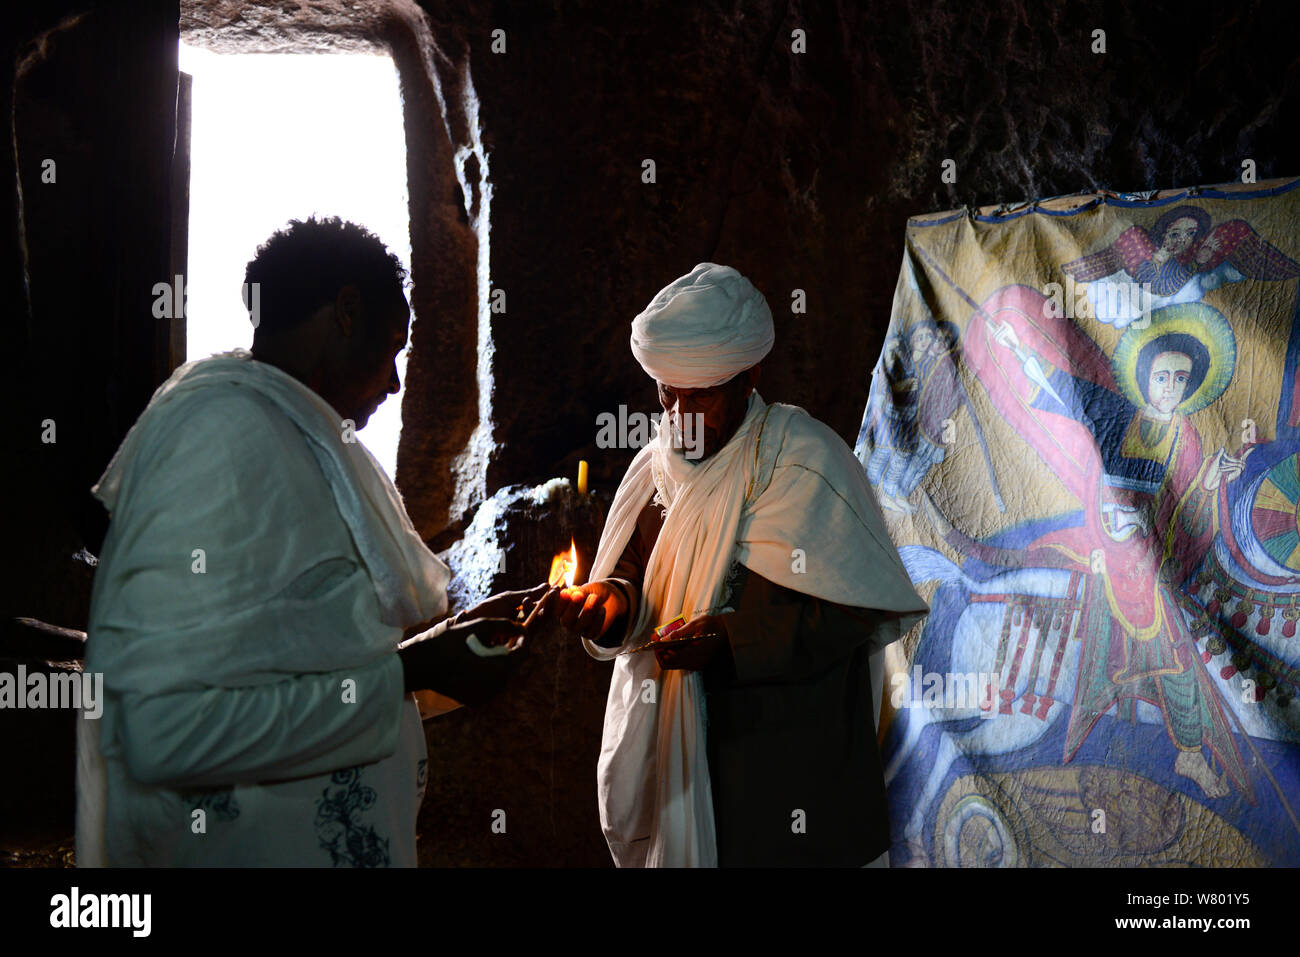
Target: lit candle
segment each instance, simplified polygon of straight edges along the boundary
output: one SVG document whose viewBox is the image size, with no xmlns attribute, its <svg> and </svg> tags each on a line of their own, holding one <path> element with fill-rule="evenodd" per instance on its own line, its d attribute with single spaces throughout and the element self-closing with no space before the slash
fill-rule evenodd
<svg viewBox="0 0 1300 957">
<path fill-rule="evenodd" d="M 577 490 L 580 495 L 586 495 L 588 490 L 588 462 L 585 460 L 579 460 L 578 473 Z"/>
<path fill-rule="evenodd" d="M 548 579 L 548 583 L 551 587 L 546 594 L 559 590 L 567 593 L 574 597 L 581 596 L 582 590 L 574 587 L 577 571 L 578 560 L 576 552 L 576 545 L 571 538 L 571 547 L 569 551 L 559 553 L 554 557 Z M 526 630 L 531 625 L 541 606 L 540 599 L 524 620 L 523 626 Z"/>
</svg>

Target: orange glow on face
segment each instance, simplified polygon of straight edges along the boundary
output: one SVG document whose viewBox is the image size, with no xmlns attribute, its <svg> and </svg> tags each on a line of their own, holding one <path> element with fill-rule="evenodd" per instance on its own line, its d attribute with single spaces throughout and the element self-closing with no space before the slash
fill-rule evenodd
<svg viewBox="0 0 1300 957">
<path fill-rule="evenodd" d="M 569 551 L 559 553 L 554 557 L 548 579 L 548 583 L 552 586 L 563 585 L 572 589 L 576 578 L 578 562 L 576 551 L 576 545 L 571 538 L 571 547 Z"/>
</svg>

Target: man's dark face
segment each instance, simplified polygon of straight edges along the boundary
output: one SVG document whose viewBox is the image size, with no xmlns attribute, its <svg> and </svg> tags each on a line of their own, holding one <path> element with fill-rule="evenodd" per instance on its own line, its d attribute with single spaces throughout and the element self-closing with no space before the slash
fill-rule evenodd
<svg viewBox="0 0 1300 957">
<path fill-rule="evenodd" d="M 694 461 L 704 461 L 729 443 L 745 416 L 757 373 L 755 368 L 740 373 L 727 382 L 710 388 L 684 389 L 657 382 L 659 400 L 672 425 L 675 434 L 681 437 L 686 455 Z"/>
<path fill-rule="evenodd" d="M 354 334 L 354 342 L 345 359 L 345 368 L 339 378 L 337 407 L 347 417 L 354 421 L 358 430 L 364 427 L 371 416 L 389 395 L 399 392 L 400 382 L 396 366 L 396 357 L 406 345 L 409 326 L 409 305 L 404 295 L 399 292 L 371 315 L 367 310 Z"/>
</svg>

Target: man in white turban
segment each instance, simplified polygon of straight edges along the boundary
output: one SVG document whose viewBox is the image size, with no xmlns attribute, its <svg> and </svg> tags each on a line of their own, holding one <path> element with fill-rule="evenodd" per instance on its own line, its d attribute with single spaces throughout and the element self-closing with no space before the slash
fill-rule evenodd
<svg viewBox="0 0 1300 957">
<path fill-rule="evenodd" d="M 635 458 L 618 489 L 587 586 L 551 599 L 562 621 L 580 634 L 591 656 L 614 663 L 597 773 L 601 824 L 618 866 L 863 865 L 880 860 L 890 840 L 874 720 L 880 680 L 873 691 L 869 657 L 900 636 L 929 611 L 909 581 L 859 463 L 838 434 L 797 407 L 765 403 L 755 390 L 760 364 L 775 340 L 771 314 L 761 293 L 733 268 L 704 263 L 662 290 L 632 323 L 632 352 L 657 385 L 665 415 L 654 438 Z M 691 431 L 705 438 L 697 451 L 682 441 Z"/>
<path fill-rule="evenodd" d="M 248 266 L 247 281 L 259 289 L 252 353 L 237 351 L 184 365 L 156 392 L 94 490 L 112 515 L 93 585 L 86 670 L 103 673 L 106 699 L 101 720 L 79 722 L 77 854 L 81 865 L 415 866 L 416 817 L 425 785 L 426 746 L 412 692 L 429 688 L 468 704 L 489 692 L 520 628 L 511 621 L 517 597 L 501 595 L 399 647 L 405 631 L 445 613 L 448 570 L 416 534 L 394 487 L 354 433 L 398 386 L 395 358 L 406 342 L 410 310 L 402 291 L 403 268 L 376 237 L 350 222 L 308 219 L 272 236 Z"/>
</svg>

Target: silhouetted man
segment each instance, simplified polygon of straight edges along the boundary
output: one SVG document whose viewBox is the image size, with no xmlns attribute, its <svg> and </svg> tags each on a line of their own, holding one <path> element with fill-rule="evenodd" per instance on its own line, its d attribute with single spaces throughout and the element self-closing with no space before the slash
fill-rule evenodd
<svg viewBox="0 0 1300 957">
<path fill-rule="evenodd" d="M 445 622 L 398 651 L 404 632 L 445 613 L 448 571 L 413 530 L 397 491 L 355 434 L 399 383 L 394 359 L 406 343 L 410 308 L 403 294 L 404 269 L 375 236 L 350 222 L 308 219 L 271 236 L 247 267 L 246 282 L 258 290 L 252 353 L 239 351 L 184 365 L 158 390 L 94 490 L 112 516 L 94 583 L 86 668 L 104 673 L 106 700 L 102 722 L 82 722 L 77 853 L 82 864 L 397 865 L 415 865 L 415 822 L 425 783 L 426 747 L 412 690 L 432 688 L 471 701 L 501 658 L 476 658 L 465 646 L 472 633 L 483 650 L 515 640 L 519 625 L 476 617 L 497 610 L 513 616 L 514 595 L 480 605 L 463 625 Z"/>
</svg>

